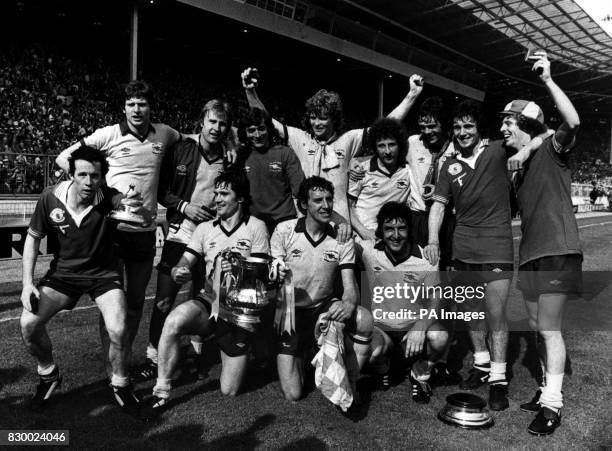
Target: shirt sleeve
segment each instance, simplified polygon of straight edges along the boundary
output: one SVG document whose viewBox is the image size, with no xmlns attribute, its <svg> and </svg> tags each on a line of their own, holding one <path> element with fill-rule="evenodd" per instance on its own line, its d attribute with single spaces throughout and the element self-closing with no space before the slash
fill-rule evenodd
<svg viewBox="0 0 612 451">
<path fill-rule="evenodd" d="M 448 174 L 449 160 L 446 160 L 440 171 L 439 177 L 435 187 L 434 193 L 432 197 L 433 200 L 440 202 L 446 205 L 452 198 L 452 194 L 449 176 Z"/>
<path fill-rule="evenodd" d="M 353 269 L 355 268 L 355 244 L 353 239 L 351 239 L 345 243 L 341 245 L 340 249 L 339 270 L 346 269 L 346 268 Z"/>
<path fill-rule="evenodd" d="M 256 254 L 262 254 L 269 255 L 270 251 L 269 238 L 266 226 L 263 222 L 258 222 L 254 230 L 252 238 L 251 255 Z"/>
<path fill-rule="evenodd" d="M 37 239 L 43 239 L 49 232 L 48 216 L 47 201 L 50 191 L 45 191 L 39 199 L 36 205 L 35 210 L 31 218 L 28 230 L 28 234 Z"/>
<path fill-rule="evenodd" d="M 275 229 L 270 240 L 271 254 L 273 258 L 280 258 L 284 260 L 286 259 L 287 251 L 285 247 L 285 242 L 288 235 L 288 231 L 285 223 L 280 223 Z M 288 221 L 289 223 L 293 223 L 292 221 Z"/>
<path fill-rule="evenodd" d="M 198 257 L 203 257 L 205 253 L 204 246 L 204 240 L 206 236 L 207 232 L 208 224 L 212 223 L 212 221 L 208 221 L 200 224 L 196 227 L 186 248 L 184 252 L 189 252 L 193 254 Z"/>
<path fill-rule="evenodd" d="M 98 150 L 105 152 L 108 148 L 108 144 L 111 138 L 112 134 L 112 130 L 114 126 L 108 126 L 96 130 L 90 135 L 84 138 L 80 141 L 82 145 L 83 144 Z"/>
<path fill-rule="evenodd" d="M 356 156 L 361 153 L 363 141 L 364 134 L 366 133 L 366 129 L 361 128 L 357 129 L 350 130 L 345 133 L 342 138 L 346 139 L 348 149 L 346 157 L 347 161 L 349 161 Z"/>
</svg>

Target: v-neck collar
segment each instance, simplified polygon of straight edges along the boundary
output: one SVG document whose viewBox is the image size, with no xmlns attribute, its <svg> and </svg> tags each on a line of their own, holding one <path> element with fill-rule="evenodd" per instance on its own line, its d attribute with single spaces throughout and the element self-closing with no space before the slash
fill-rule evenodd
<svg viewBox="0 0 612 451">
<path fill-rule="evenodd" d="M 373 245 L 375 249 L 384 252 L 386 257 L 391 263 L 395 267 L 407 261 L 413 257 L 422 258 L 422 248 L 415 243 L 412 243 L 410 251 L 406 257 L 399 259 L 395 259 L 391 253 L 387 249 L 382 240 Z"/>
<path fill-rule="evenodd" d="M 242 225 L 243 224 L 248 224 L 249 218 L 250 220 L 250 215 L 243 215 L 243 216 L 238 222 L 231 230 L 227 230 L 223 225 L 220 218 L 217 218 L 217 219 L 213 221 L 213 226 L 219 226 L 220 230 L 228 237 L 229 237 L 235 233 Z"/>
<path fill-rule="evenodd" d="M 305 223 L 305 216 L 297 220 L 294 230 L 297 233 L 303 233 L 308 241 L 310 242 L 313 247 L 316 247 L 325 241 L 328 235 L 329 236 L 336 239 L 336 233 L 332 226 L 329 224 L 326 225 L 324 232 L 320 239 L 315 241 L 309 234 L 306 228 Z"/>
<path fill-rule="evenodd" d="M 140 141 L 141 143 L 145 141 L 150 133 L 155 133 L 155 130 L 152 124 L 150 123 L 147 131 L 144 136 L 140 136 L 133 132 L 129 127 L 126 120 L 125 122 L 125 120 L 119 123 L 119 125 L 120 131 L 123 137 L 124 135 L 130 134 Z"/>
</svg>

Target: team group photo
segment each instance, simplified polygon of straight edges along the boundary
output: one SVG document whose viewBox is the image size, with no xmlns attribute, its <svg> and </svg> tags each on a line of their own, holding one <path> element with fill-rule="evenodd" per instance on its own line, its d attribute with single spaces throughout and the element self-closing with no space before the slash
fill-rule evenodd
<svg viewBox="0 0 612 451">
<path fill-rule="evenodd" d="M 0 446 L 68 446 L 80 449 L 604 449 L 612 445 L 609 423 L 612 355 L 612 84 L 612 5 L 599 0 L 449 0 L 392 2 L 380 0 L 140 0 L 99 2 L 12 0 L 1 7 L 7 17 L 0 52 Z"/>
</svg>

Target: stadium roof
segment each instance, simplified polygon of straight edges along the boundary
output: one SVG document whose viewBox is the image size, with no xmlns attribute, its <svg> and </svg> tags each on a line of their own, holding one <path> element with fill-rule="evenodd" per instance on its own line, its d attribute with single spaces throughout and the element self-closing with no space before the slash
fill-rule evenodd
<svg viewBox="0 0 612 451">
<path fill-rule="evenodd" d="M 545 48 L 554 62 L 553 75 L 558 83 L 582 109 L 589 108 L 594 112 L 612 112 L 612 37 L 601 27 L 612 20 L 612 1 L 599 2 L 605 8 L 593 18 L 573 0 L 414 0 L 409 2 L 389 0 L 336 0 L 332 7 L 330 0 L 314 0 L 313 2 L 334 11 L 337 15 L 352 16 L 390 35 L 407 40 L 418 48 L 426 48 L 454 63 L 479 72 L 488 79 L 487 92 L 491 99 L 508 98 L 508 91 L 513 91 L 513 97 L 546 98 L 546 94 L 524 59 L 527 48 Z"/>
</svg>

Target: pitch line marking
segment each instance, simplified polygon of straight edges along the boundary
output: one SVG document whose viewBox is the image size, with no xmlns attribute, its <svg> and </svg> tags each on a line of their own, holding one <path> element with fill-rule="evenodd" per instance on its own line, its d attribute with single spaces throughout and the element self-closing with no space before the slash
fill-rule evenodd
<svg viewBox="0 0 612 451">
<path fill-rule="evenodd" d="M 89 305 L 80 307 L 77 307 L 71 310 L 63 310 L 57 313 L 60 314 L 64 314 L 68 313 L 72 311 L 84 310 L 93 308 L 97 308 L 97 304 L 96 306 L 95 303 L 93 305 Z M 16 317 L 12 317 L 1 319 L 0 318 L 0 323 L 2 323 L 20 319 L 20 316 Z M 155 298 L 155 296 L 147 296 L 146 295 L 145 300 L 151 300 Z M 177 293 L 177 297 L 178 295 L 179 294 L 183 294 L 188 292 L 188 290 L 182 290 Z"/>
</svg>

